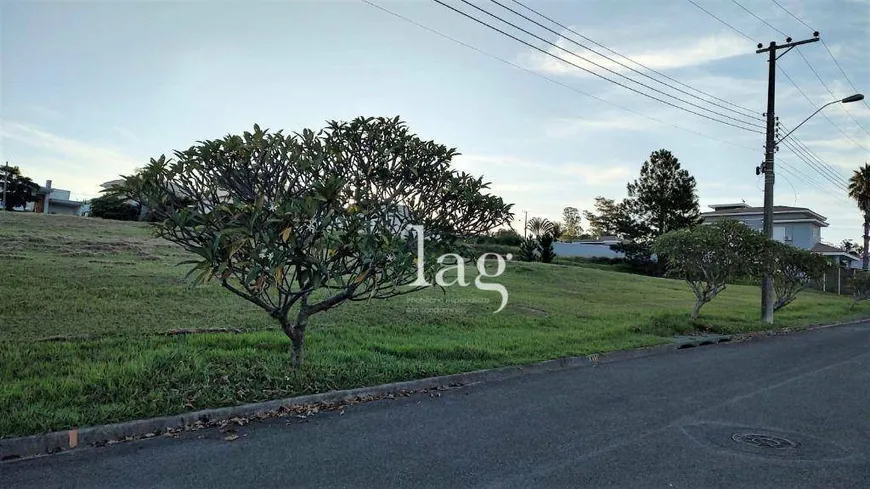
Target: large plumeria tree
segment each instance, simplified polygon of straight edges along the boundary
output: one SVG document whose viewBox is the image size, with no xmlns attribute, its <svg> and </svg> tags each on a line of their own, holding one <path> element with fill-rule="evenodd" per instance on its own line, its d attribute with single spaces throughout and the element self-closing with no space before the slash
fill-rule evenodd
<svg viewBox="0 0 870 489">
<path fill-rule="evenodd" d="M 305 333 L 310 317 L 345 302 L 387 298 L 423 289 L 419 277 L 430 283 L 440 267 L 439 256 L 452 252 L 456 260 L 472 257 L 460 238 L 483 233 L 513 220 L 512 206 L 488 192 L 488 182 L 450 167 L 457 150 L 418 137 L 398 118 L 358 118 L 348 122 L 330 122 L 324 130 L 287 134 L 265 130 L 255 125 L 253 131 L 198 143 L 185 151 L 175 151 L 175 159 L 157 158 L 139 173 L 126 177 L 118 191 L 149 207 L 157 234 L 196 255 L 191 272 L 199 282 L 216 280 L 229 291 L 267 311 L 291 340 L 293 366 L 302 365 Z M 418 239 L 424 240 L 424 255 L 418 257 Z"/>
</svg>

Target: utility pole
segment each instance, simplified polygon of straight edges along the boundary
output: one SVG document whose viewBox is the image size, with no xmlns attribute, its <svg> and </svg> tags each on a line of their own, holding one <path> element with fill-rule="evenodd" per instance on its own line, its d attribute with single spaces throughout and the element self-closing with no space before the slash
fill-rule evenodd
<svg viewBox="0 0 870 489">
<path fill-rule="evenodd" d="M 8 182 L 9 165 L 7 160 L 4 167 L 4 178 L 3 193 L 2 206 L 3 204 L 2 210 L 6 210 L 6 202 Z"/>
<path fill-rule="evenodd" d="M 774 184 L 775 180 L 774 167 L 774 155 L 776 148 L 775 90 L 776 62 L 779 58 L 796 46 L 819 41 L 819 33 L 814 31 L 814 38 L 793 42 L 791 37 L 786 38 L 786 44 L 778 45 L 773 40 L 767 48 L 762 48 L 762 43 L 758 44 L 757 54 L 769 52 L 768 94 L 767 98 L 766 125 L 765 159 L 762 170 L 765 176 L 763 226 L 763 233 L 769 239 L 773 239 L 774 199 Z M 766 272 L 762 280 L 761 298 L 762 320 L 768 323 L 773 324 L 774 293 L 772 275 Z M 786 49 L 783 53 L 777 56 L 777 50 Z"/>
<path fill-rule="evenodd" d="M 528 218 L 527 220 L 528 213 L 529 212 L 524 210 L 524 238 L 527 238 L 527 224 Z"/>
</svg>

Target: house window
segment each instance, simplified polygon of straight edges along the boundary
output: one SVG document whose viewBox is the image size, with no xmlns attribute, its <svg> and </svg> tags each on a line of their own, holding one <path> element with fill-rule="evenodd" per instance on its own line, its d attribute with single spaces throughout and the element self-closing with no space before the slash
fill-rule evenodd
<svg viewBox="0 0 870 489">
<path fill-rule="evenodd" d="M 773 239 L 780 242 L 786 242 L 786 230 L 784 226 L 774 226 L 773 231 Z"/>
<path fill-rule="evenodd" d="M 781 226 L 774 226 L 773 231 L 773 239 L 780 242 L 789 243 L 793 243 L 794 237 L 794 227 L 790 225 L 785 225 Z"/>
</svg>

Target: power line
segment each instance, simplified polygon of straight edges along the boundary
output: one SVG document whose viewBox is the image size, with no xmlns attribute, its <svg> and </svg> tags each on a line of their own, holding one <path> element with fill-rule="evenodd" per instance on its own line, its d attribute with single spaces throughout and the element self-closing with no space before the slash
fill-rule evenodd
<svg viewBox="0 0 870 489">
<path fill-rule="evenodd" d="M 789 81 L 809 103 L 814 109 L 819 109 L 816 105 L 796 83 L 788 73 L 778 64 L 777 67 Z M 821 115 L 833 126 L 850 141 L 857 146 L 870 153 L 870 149 L 868 149 L 856 141 L 826 115 L 823 111 Z"/>
<path fill-rule="evenodd" d="M 824 188 L 823 186 L 816 182 L 810 177 L 780 157 L 778 164 L 782 166 L 783 171 L 787 171 L 807 185 L 812 187 L 817 190 L 827 193 L 829 190 Z"/>
<path fill-rule="evenodd" d="M 817 182 L 784 159 L 780 158 L 781 169 L 784 171 L 788 170 L 791 175 L 805 183 L 808 186 L 817 191 L 822 195 L 829 197 L 841 203 L 849 204 L 848 198 L 844 197 L 847 193 L 838 187 L 833 188 Z"/>
<path fill-rule="evenodd" d="M 792 142 L 786 142 L 785 144 L 792 153 L 803 161 L 823 178 L 832 184 L 836 188 L 845 191 L 847 187 L 841 177 L 834 177 L 822 166 L 819 163 L 815 162 L 805 153 Z"/>
<path fill-rule="evenodd" d="M 629 108 L 586 92 L 578 88 L 559 81 L 500 57 L 487 52 L 474 46 L 415 21 L 407 17 L 368 0 L 361 0 L 362 2 L 438 36 L 453 42 L 476 52 L 559 86 L 619 109 L 645 118 L 661 124 L 670 126 L 679 130 L 715 141 L 755 152 L 756 149 L 737 143 L 722 139 L 669 122 L 660 119 Z"/>
<path fill-rule="evenodd" d="M 789 15 L 800 23 L 807 27 L 809 29 L 815 32 L 815 29 L 814 29 L 805 22 L 795 15 L 785 7 L 775 0 L 771 0 L 772 2 Z"/>
<path fill-rule="evenodd" d="M 753 17 L 765 24 L 767 26 L 784 36 L 787 37 L 789 36 L 783 32 L 775 27 L 771 24 L 754 13 L 735 0 L 731 0 L 731 2 L 738 6 Z"/>
<path fill-rule="evenodd" d="M 835 95 L 806 57 L 798 47 L 798 53 L 805 63 L 823 86 L 834 100 L 840 97 Z M 869 136 L 870 136 L 870 132 L 865 128 L 857 121 L 843 104 L 839 104 L 844 111 L 855 124 Z"/>
<path fill-rule="evenodd" d="M 697 112 L 675 104 L 626 85 L 564 59 L 498 28 L 465 12 L 447 4 L 440 0 L 432 0 L 437 3 L 465 17 L 489 28 L 542 53 L 623 88 L 678 109 L 717 122 L 751 132 L 760 133 L 760 131 L 742 126 Z M 740 120 L 684 100 L 625 76 L 557 45 L 473 4 L 467 0 L 460 0 L 465 4 L 521 31 L 547 44 L 607 71 L 653 91 L 680 101 L 684 103 L 738 122 L 747 125 L 762 126 Z"/>
<path fill-rule="evenodd" d="M 794 204 L 792 205 L 797 206 L 798 195 L 796 190 L 790 179 L 788 178 L 784 175 L 780 174 L 785 180 L 793 191 L 794 199 Z M 790 174 L 793 176 L 795 175 L 791 173 L 786 171 L 785 173 Z"/>
<path fill-rule="evenodd" d="M 731 25 L 705 9 L 692 0 L 686 0 L 690 3 L 721 23 L 725 25 L 745 38 L 752 40 L 748 35 Z M 866 151 L 865 147 L 856 141 L 831 120 L 826 114 L 822 113 L 822 116 L 843 135 L 854 144 L 860 147 Z M 780 70 L 792 84 L 814 108 L 817 108 L 814 103 L 800 88 L 782 67 L 777 65 Z M 823 40 L 821 40 L 826 50 L 841 72 L 856 92 L 858 91 L 843 70 Z M 753 16 L 781 34 L 785 35 L 784 33 L 768 23 L 744 7 L 734 0 L 731 1 L 736 4 Z M 863 101 L 867 106 L 867 100 Z"/>
<path fill-rule="evenodd" d="M 731 141 L 725 140 L 672 123 L 663 120 L 623 106 L 594 95 L 525 67 L 495 55 L 420 23 L 380 5 L 374 3 L 368 0 L 360 0 L 363 2 L 394 17 L 409 23 L 417 27 L 495 60 L 571 91 L 625 111 L 664 125 L 717 142 L 730 145 L 747 151 L 756 152 L 757 150 L 749 146 Z M 832 197 L 839 195 L 839 192 L 833 192 L 792 165 L 782 157 L 778 159 L 784 167 L 783 170 L 824 195 Z"/>
<path fill-rule="evenodd" d="M 834 56 L 832 52 L 828 47 L 823 38 L 821 42 L 826 51 L 836 66 L 855 92 L 858 93 L 859 91 L 843 69 L 840 64 Z M 862 102 L 869 110 L 870 108 L 866 99 Z"/>
<path fill-rule="evenodd" d="M 806 153 L 810 155 L 814 160 L 828 169 L 830 173 L 838 179 L 844 178 L 841 172 L 835 167 L 823 159 L 798 138 L 793 135 L 788 138 Z"/>
<path fill-rule="evenodd" d="M 788 141 L 795 145 L 806 155 L 825 169 L 828 174 L 839 181 L 845 177 L 832 165 L 828 163 L 822 158 L 807 146 L 804 142 L 799 139 L 796 135 L 793 134 L 788 137 Z M 778 122 L 777 124 L 784 130 L 788 131 L 788 128 L 784 125 Z"/>
<path fill-rule="evenodd" d="M 698 96 L 680 89 L 635 69 L 623 63 L 598 52 L 542 25 L 496 0 L 490 1 L 537 25 L 579 46 L 632 71 L 675 90 L 721 108 L 753 118 L 760 119 L 755 111 L 695 88 L 634 60 L 592 39 L 581 34 L 575 30 L 528 6 L 517 0 L 510 0 L 514 3 L 538 16 L 586 41 L 649 71 L 682 86 L 716 100 L 740 109 L 746 112 L 741 112 L 704 99 Z"/>
<path fill-rule="evenodd" d="M 820 176 L 836 188 L 843 190 L 847 189 L 846 188 L 842 181 L 834 178 L 822 167 L 811 159 L 804 153 L 792 142 L 784 142 L 785 146 L 789 149 L 792 154 L 803 161 L 814 171 Z"/>
<path fill-rule="evenodd" d="M 815 162 L 804 152 L 792 142 L 787 139 L 783 143 L 794 155 L 803 161 L 823 178 L 838 188 L 846 191 L 847 187 L 840 179 L 834 177 L 821 166 Z"/>
<path fill-rule="evenodd" d="M 850 204 L 850 202 L 845 198 L 841 196 L 840 192 L 834 191 L 817 182 L 801 171 L 788 161 L 781 157 L 778 158 L 778 159 L 783 171 L 787 172 L 804 183 L 808 186 L 820 192 L 824 196 L 829 197 L 833 200 L 836 199 L 838 204 L 843 203 Z"/>
<path fill-rule="evenodd" d="M 708 15 L 742 36 L 751 42 L 756 44 L 756 41 L 749 36 L 733 26 L 702 7 L 692 0 L 686 0 L 690 3 Z"/>
</svg>

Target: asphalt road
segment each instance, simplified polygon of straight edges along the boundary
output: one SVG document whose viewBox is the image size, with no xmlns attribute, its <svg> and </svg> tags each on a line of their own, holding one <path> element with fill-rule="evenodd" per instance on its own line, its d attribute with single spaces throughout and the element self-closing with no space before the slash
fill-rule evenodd
<svg viewBox="0 0 870 489">
<path fill-rule="evenodd" d="M 0 464 L 0 487 L 17 488 L 84 487 L 102 488 L 205 487 L 210 489 L 248 487 L 646 487 L 681 488 L 736 487 L 870 488 L 870 323 L 689 349 L 659 355 L 445 391 L 440 397 L 424 395 L 348 407 L 344 413 L 325 413 L 302 420 L 275 419 L 241 427 L 238 440 L 228 441 L 216 430 L 188 433 L 178 439 L 159 438 Z"/>
</svg>

